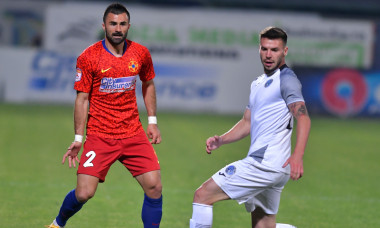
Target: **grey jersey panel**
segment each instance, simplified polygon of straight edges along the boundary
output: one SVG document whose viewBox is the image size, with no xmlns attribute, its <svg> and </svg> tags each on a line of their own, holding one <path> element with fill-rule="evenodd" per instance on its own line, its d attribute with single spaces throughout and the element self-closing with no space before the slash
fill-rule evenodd
<svg viewBox="0 0 380 228">
<path fill-rule="evenodd" d="M 304 101 L 304 99 L 302 95 L 302 86 L 299 80 L 293 71 L 289 68 L 285 67 L 285 68 L 281 70 L 280 77 L 280 88 L 281 94 L 287 105 L 299 101 Z"/>
</svg>

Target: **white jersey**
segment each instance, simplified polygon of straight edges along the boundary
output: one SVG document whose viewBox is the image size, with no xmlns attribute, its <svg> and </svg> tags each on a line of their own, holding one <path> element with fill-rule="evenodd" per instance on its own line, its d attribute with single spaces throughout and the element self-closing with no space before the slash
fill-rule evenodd
<svg viewBox="0 0 380 228">
<path fill-rule="evenodd" d="M 247 108 L 251 110 L 251 127 L 250 131 L 251 137 L 251 145 L 247 156 L 252 158 L 263 166 L 273 170 L 286 173 L 290 173 L 290 166 L 282 168 L 283 165 L 290 156 L 291 152 L 291 137 L 293 126 L 293 118 L 288 108 L 289 104 L 299 101 L 304 101 L 301 90 L 301 84 L 293 71 L 285 65 L 284 65 L 271 76 L 264 74 L 251 83 L 251 91 Z"/>
</svg>

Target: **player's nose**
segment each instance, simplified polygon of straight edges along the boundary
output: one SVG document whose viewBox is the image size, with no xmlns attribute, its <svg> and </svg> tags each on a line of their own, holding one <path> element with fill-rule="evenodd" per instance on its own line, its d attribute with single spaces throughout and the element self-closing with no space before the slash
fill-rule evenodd
<svg viewBox="0 0 380 228">
<path fill-rule="evenodd" d="M 267 51 L 266 54 L 266 58 L 270 59 L 272 56 L 272 55 L 271 51 Z"/>
<path fill-rule="evenodd" d="M 121 26 L 120 25 L 116 25 L 115 29 L 117 32 L 121 31 Z"/>
</svg>

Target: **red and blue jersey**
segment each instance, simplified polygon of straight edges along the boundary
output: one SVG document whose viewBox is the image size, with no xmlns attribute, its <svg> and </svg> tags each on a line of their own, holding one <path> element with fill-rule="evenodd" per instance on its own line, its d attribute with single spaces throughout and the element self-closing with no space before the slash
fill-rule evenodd
<svg viewBox="0 0 380 228">
<path fill-rule="evenodd" d="M 89 93 L 89 110 L 87 124 L 87 134 L 96 135 L 100 137 L 117 139 L 128 138 L 134 136 L 143 129 L 139 119 L 135 90 L 137 75 L 141 81 L 148 81 L 153 79 L 155 75 L 151 56 L 147 48 L 135 42 L 128 40 L 125 43 L 125 50 L 122 57 L 116 57 L 108 50 L 104 40 L 96 43 L 86 49 L 77 59 L 77 72 L 74 87 L 75 90 L 82 92 Z"/>
</svg>

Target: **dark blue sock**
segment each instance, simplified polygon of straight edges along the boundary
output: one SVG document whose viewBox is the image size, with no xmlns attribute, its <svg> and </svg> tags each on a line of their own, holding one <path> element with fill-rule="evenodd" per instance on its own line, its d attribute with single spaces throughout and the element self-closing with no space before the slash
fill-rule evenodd
<svg viewBox="0 0 380 228">
<path fill-rule="evenodd" d="M 142 209 L 142 219 L 144 226 L 144 228 L 158 228 L 160 225 L 161 220 L 162 216 L 162 195 L 159 199 L 155 199 L 149 198 L 145 193 L 144 196 L 144 201 Z"/>
<path fill-rule="evenodd" d="M 81 209 L 84 203 L 80 203 L 76 198 L 75 193 L 75 189 L 74 189 L 67 194 L 63 202 L 58 215 L 56 218 L 56 221 L 58 225 L 62 227 L 65 226 L 68 219 Z"/>
</svg>

